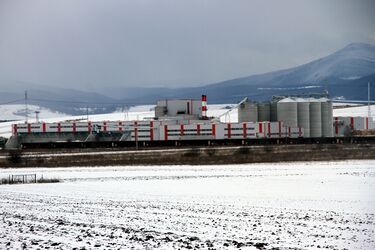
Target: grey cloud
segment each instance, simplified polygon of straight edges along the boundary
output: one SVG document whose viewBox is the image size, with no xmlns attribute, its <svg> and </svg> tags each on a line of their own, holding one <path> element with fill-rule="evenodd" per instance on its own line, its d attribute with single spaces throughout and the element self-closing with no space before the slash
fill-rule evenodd
<svg viewBox="0 0 375 250">
<path fill-rule="evenodd" d="M 50 85 L 96 90 L 104 86 L 163 86 L 174 87 L 198 85 L 294 66 L 328 54 L 352 42 L 362 42 L 375 43 L 374 20 L 374 1 L 343 1 L 339 0 L 323 1 L 270 1 L 168 0 L 130 0 L 118 1 L 80 0 L 51 1 L 47 0 L 24 1 L 0 0 L 0 76 L 1 84 L 6 84 L 8 79 Z"/>
</svg>

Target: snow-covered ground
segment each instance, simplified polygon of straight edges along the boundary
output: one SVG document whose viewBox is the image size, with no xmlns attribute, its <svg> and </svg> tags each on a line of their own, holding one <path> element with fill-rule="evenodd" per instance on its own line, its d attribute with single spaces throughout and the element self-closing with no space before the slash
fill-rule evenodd
<svg viewBox="0 0 375 250">
<path fill-rule="evenodd" d="M 24 120 L 26 112 L 25 105 L 21 104 L 9 104 L 7 105 L 0 105 L 0 120 Z M 39 111 L 40 113 L 39 114 L 43 119 L 57 117 L 62 117 L 66 116 L 65 114 L 50 110 L 50 109 L 45 108 L 38 106 L 32 105 L 28 105 L 28 116 L 31 121 L 35 121 L 35 111 Z"/>
<path fill-rule="evenodd" d="M 212 166 L 111 167 L 38 169 L 6 169 L 1 172 L 2 177 L 17 173 L 33 173 L 42 174 L 46 177 L 57 177 L 63 179 L 63 183 L 0 186 L 0 249 L 51 247 L 65 249 L 79 248 L 118 249 L 128 249 L 132 247 L 143 249 L 211 248 L 215 249 L 226 248 L 269 249 L 273 248 L 292 249 L 315 249 L 319 248 L 340 249 L 375 249 L 375 161 L 344 161 L 340 162 L 317 162 Z"/>
</svg>

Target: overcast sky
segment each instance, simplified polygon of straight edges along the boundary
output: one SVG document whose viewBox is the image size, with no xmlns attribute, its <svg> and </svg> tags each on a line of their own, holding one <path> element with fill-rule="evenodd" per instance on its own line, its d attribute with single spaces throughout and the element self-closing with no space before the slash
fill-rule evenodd
<svg viewBox="0 0 375 250">
<path fill-rule="evenodd" d="M 53 86 L 72 87 L 88 90 L 95 90 L 100 86 L 164 86 L 168 87 L 195 86 L 295 66 L 329 54 L 353 42 L 363 42 L 375 44 L 375 1 L 346 0 L 279 1 L 201 0 L 34 0 L 0 0 L 0 85 L 6 84 L 10 81 L 23 81 Z"/>
</svg>

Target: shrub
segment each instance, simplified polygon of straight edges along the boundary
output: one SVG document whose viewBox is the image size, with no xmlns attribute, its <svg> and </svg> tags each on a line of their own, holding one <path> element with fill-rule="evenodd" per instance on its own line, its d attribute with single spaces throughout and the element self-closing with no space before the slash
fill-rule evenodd
<svg viewBox="0 0 375 250">
<path fill-rule="evenodd" d="M 250 151 L 251 150 L 247 147 L 240 147 L 236 152 L 236 154 L 248 154 Z"/>
<path fill-rule="evenodd" d="M 200 149 L 197 149 L 193 148 L 184 153 L 184 156 L 187 157 L 194 157 L 199 156 L 200 152 L 201 153 Z"/>
<path fill-rule="evenodd" d="M 7 158 L 9 162 L 13 164 L 17 164 L 21 163 L 22 159 L 22 154 L 20 150 L 11 150 L 8 154 L 8 158 Z"/>
</svg>

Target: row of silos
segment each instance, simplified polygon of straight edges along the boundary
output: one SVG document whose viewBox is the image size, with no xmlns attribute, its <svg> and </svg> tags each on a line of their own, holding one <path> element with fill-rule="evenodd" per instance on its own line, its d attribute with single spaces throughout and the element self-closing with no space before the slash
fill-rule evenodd
<svg viewBox="0 0 375 250">
<path fill-rule="evenodd" d="M 319 99 L 311 98 L 306 99 L 300 98 L 290 99 L 292 98 L 286 98 L 277 102 L 277 116 L 278 120 L 283 121 L 289 126 L 295 126 L 303 128 L 304 130 L 305 137 L 333 137 L 333 111 L 332 103 L 324 98 Z"/>
<path fill-rule="evenodd" d="M 316 99 L 318 98 L 285 98 L 272 102 L 265 102 L 261 103 L 247 102 L 241 105 L 240 106 L 238 112 L 238 122 L 277 121 L 283 121 L 286 126 L 293 127 L 299 127 L 303 128 L 305 137 L 333 137 L 333 120 L 332 103 L 324 98 Z"/>
<path fill-rule="evenodd" d="M 241 122 L 255 122 L 270 121 L 271 107 L 270 103 L 268 102 L 257 103 L 253 102 L 244 102 L 239 106 L 238 111 L 239 109 L 238 116 L 238 121 Z"/>
<path fill-rule="evenodd" d="M 253 102 L 243 102 L 238 108 L 238 122 L 257 122 L 258 120 L 258 107 L 257 103 Z"/>
</svg>

